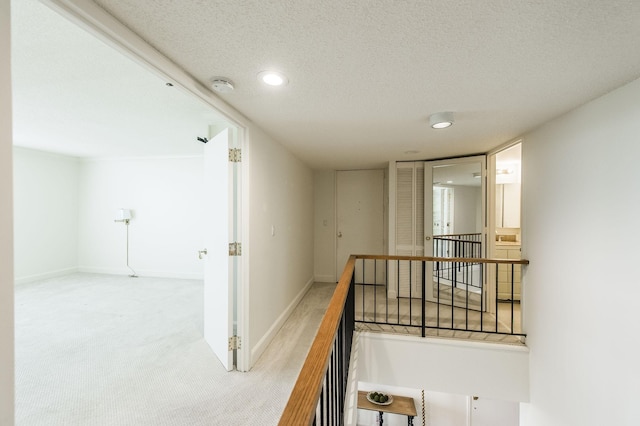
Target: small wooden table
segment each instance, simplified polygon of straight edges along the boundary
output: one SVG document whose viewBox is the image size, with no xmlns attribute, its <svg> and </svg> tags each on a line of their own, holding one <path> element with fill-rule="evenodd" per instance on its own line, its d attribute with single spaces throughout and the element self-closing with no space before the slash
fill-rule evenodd
<svg viewBox="0 0 640 426">
<path fill-rule="evenodd" d="M 413 398 L 400 396 L 389 395 L 393 397 L 393 402 L 388 405 L 380 405 L 372 403 L 366 398 L 368 392 L 364 391 L 358 391 L 358 409 L 362 409 L 376 411 L 379 413 L 379 424 L 383 425 L 383 413 L 390 413 L 402 415 L 406 415 L 408 419 L 408 425 L 413 426 L 413 419 L 417 414 L 415 404 Z"/>
</svg>

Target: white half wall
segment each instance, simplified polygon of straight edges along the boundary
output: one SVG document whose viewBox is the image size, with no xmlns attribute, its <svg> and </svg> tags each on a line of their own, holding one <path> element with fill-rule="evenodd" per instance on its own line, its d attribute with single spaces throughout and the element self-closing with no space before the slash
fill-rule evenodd
<svg viewBox="0 0 640 426">
<path fill-rule="evenodd" d="M 250 258 L 249 317 L 251 365 L 255 363 L 288 315 L 281 315 L 290 310 L 291 304 L 313 280 L 314 242 L 314 195 L 313 172 L 292 154 L 256 127 L 251 127 L 249 131 L 250 203 L 250 229 L 249 254 Z"/>
<path fill-rule="evenodd" d="M 638 275 L 640 191 L 638 168 L 640 153 L 640 80 L 636 80 L 569 113 L 525 136 L 523 146 L 523 216 L 522 255 L 531 261 L 523 280 L 524 320 L 530 354 L 530 403 L 523 406 L 521 420 L 522 426 L 607 425 L 639 425 L 640 417 L 637 402 L 640 397 L 637 331 L 640 290 Z"/>
<path fill-rule="evenodd" d="M 0 209 L 0 426 L 13 426 L 14 422 L 14 282 L 13 229 L 13 203 L 12 194 L 13 190 L 12 153 L 12 123 L 11 46 L 10 1 L 0 1 L 0 94 L 0 159 L 0 205 L 4 207 Z"/>
<path fill-rule="evenodd" d="M 471 395 L 492 399 L 517 402 L 528 401 L 529 371 L 529 353 L 527 348 L 522 346 L 444 339 L 384 334 L 380 333 L 359 332 L 356 339 L 358 353 L 357 368 L 358 381 L 408 388 L 462 395 Z"/>
<path fill-rule="evenodd" d="M 78 190 L 79 164 L 77 158 L 29 149 L 13 147 L 14 184 L 14 237 L 15 275 L 17 284 L 64 274 L 76 271 L 78 250 Z"/>
<path fill-rule="evenodd" d="M 129 265 L 139 275 L 181 278 L 202 279 L 203 267 L 197 258 L 197 251 L 202 248 L 201 230 L 204 189 L 202 184 L 203 172 L 203 157 L 185 157 L 181 158 L 151 158 L 83 160 L 80 165 L 79 201 L 79 247 L 78 266 L 81 271 L 129 275 L 131 271 L 126 266 L 126 225 L 114 222 L 116 210 L 120 208 L 131 209 L 133 216 L 129 226 Z"/>
</svg>

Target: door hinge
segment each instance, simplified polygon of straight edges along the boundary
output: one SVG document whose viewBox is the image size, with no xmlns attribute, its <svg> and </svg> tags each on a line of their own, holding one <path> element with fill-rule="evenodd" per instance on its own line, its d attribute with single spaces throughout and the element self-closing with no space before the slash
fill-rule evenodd
<svg viewBox="0 0 640 426">
<path fill-rule="evenodd" d="M 229 243 L 229 256 L 241 256 L 242 252 L 242 247 L 240 242 L 232 242 L 234 243 Z"/>
<path fill-rule="evenodd" d="M 229 148 L 229 161 L 232 162 L 241 162 L 241 149 L 237 148 Z"/>
<path fill-rule="evenodd" d="M 241 349 L 241 338 L 238 336 L 233 336 L 228 338 L 228 349 L 229 351 L 233 350 L 237 350 Z"/>
</svg>

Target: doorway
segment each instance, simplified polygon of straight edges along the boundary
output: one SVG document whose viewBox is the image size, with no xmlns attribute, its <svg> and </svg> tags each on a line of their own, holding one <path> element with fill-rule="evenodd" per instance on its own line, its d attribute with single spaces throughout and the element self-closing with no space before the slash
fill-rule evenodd
<svg viewBox="0 0 640 426">
<path fill-rule="evenodd" d="M 69 45 L 78 48 L 75 55 L 86 67 L 77 67 L 77 72 L 84 73 L 80 79 L 67 68 L 66 80 L 73 80 L 78 86 L 68 95 L 79 94 L 93 97 L 93 99 L 82 98 L 83 102 L 69 102 L 64 107 L 82 104 L 81 112 L 89 112 L 96 122 L 109 124 L 102 131 L 87 127 L 93 120 L 83 120 L 84 115 L 75 110 L 71 120 L 65 119 L 63 106 L 38 114 L 34 113 L 38 108 L 29 108 L 33 114 L 31 127 L 36 127 L 39 117 L 54 114 L 64 126 L 47 127 L 45 131 L 51 134 L 62 130 L 82 128 L 86 133 L 83 138 L 69 138 L 69 142 L 74 143 L 65 153 L 69 155 L 100 157 L 91 148 L 98 145 L 107 153 L 107 144 L 102 139 L 107 135 L 110 143 L 120 147 L 121 151 L 115 154 L 108 152 L 114 158 L 128 156 L 130 165 L 147 156 L 153 159 L 153 174 L 146 173 L 146 169 L 122 169 L 111 178 L 101 178 L 103 185 L 94 192 L 104 195 L 107 183 L 110 195 L 113 187 L 118 186 L 118 195 L 125 193 L 129 188 L 142 186 L 137 178 L 156 179 L 156 183 L 146 195 L 165 202 L 141 207 L 142 202 L 131 194 L 132 202 L 117 207 L 132 207 L 135 217 L 132 223 L 133 239 L 137 238 L 146 245 L 134 245 L 131 250 L 137 250 L 147 263 L 142 269 L 149 273 L 167 270 L 177 275 L 186 271 L 191 275 L 202 277 L 203 264 L 197 262 L 197 251 L 202 248 L 202 229 L 192 230 L 207 222 L 200 213 L 202 209 L 200 198 L 192 204 L 193 194 L 201 184 L 203 163 L 202 144 L 195 138 L 207 136 L 207 126 L 213 122 L 223 121 L 232 122 L 215 109 L 206 95 L 197 93 L 189 86 L 190 80 L 181 84 L 181 74 L 172 79 L 149 60 L 145 61 L 146 68 L 141 67 L 136 54 L 122 47 L 121 40 L 104 28 L 100 32 L 88 22 L 87 16 L 64 10 L 59 14 L 37 2 L 14 2 L 24 8 L 37 7 L 31 19 L 40 18 L 41 30 L 56 34 L 51 43 L 69 38 L 74 42 Z M 225 268 L 230 266 L 228 251 L 229 240 L 226 232 L 216 237 L 214 245 L 207 244 L 211 258 L 216 250 L 221 254 Z M 180 168 L 181 177 L 195 170 L 200 173 L 198 182 L 188 182 L 171 177 L 171 162 L 189 163 L 189 167 Z M 112 208 L 98 210 L 108 216 L 106 220 L 101 217 L 99 226 L 87 226 L 83 227 L 102 231 L 107 240 L 112 220 Z M 224 288 L 234 299 L 227 307 L 228 312 L 238 312 L 236 301 L 241 300 L 243 292 L 236 287 L 231 290 Z M 26 95 L 16 100 L 16 111 L 34 99 L 26 99 L 29 92 L 16 90 L 14 94 Z M 56 78 L 54 72 L 62 68 L 69 55 L 57 54 L 60 60 L 47 76 L 52 79 Z M 226 143 L 216 155 L 228 167 L 228 147 Z M 103 74 L 92 74 L 96 68 L 110 71 L 111 80 L 102 81 Z M 135 110 L 146 106 L 161 117 L 145 115 L 143 110 L 138 116 Z M 102 245 L 102 241 L 93 245 L 109 255 L 113 252 L 108 244 Z M 225 280 L 219 279 L 218 283 L 235 279 L 241 285 L 240 274 L 231 272 Z M 108 88 L 105 93 L 82 85 L 98 81 L 97 86 Z M 174 252 L 180 252 L 182 264 L 177 261 L 167 266 L 166 260 L 175 257 Z M 241 329 L 244 325 L 240 318 L 231 316 L 229 322 Z M 197 242 L 180 240 L 180 245 L 175 242 L 185 234 L 194 235 Z M 236 180 L 224 173 L 225 190 Z M 121 91 L 128 91 L 132 98 L 117 98 Z M 94 36 L 98 34 L 113 43 L 107 45 Z M 223 345 L 227 356 L 228 336 L 223 337 Z M 44 96 L 40 92 L 37 97 L 48 100 L 55 99 L 55 96 Z M 242 146 L 243 134 L 240 130 L 236 142 Z M 134 127 L 139 130 L 144 124 L 148 125 L 144 132 L 134 132 Z M 178 186 L 175 192 L 168 192 L 168 185 Z M 219 194 L 214 191 L 207 191 L 208 197 L 215 197 Z M 155 91 L 150 94 L 137 92 L 149 88 Z M 147 227 L 147 236 L 142 239 L 143 225 Z M 160 256 L 153 256 L 161 249 L 168 249 Z M 177 102 L 172 105 L 165 101 L 170 97 Z M 57 24 L 61 27 L 61 31 L 51 31 Z M 15 28 L 20 28 L 19 19 L 15 19 Z M 52 53 L 57 52 L 48 45 L 46 50 Z M 212 147 L 215 141 L 211 140 L 205 146 Z M 112 185 L 116 180 L 123 181 L 121 185 Z M 114 270 L 105 267 L 103 272 L 109 273 Z M 36 31 L 29 27 L 28 33 L 33 35 Z M 33 45 L 32 54 L 40 51 Z M 70 209 L 77 210 L 72 203 L 68 203 Z M 172 234 L 168 239 L 161 231 Z M 24 55 L 25 49 L 14 49 Z M 53 146 L 54 142 L 51 137 L 47 142 Z M 35 87 L 39 82 L 31 81 L 36 93 Z M 167 267 L 154 269 L 156 264 Z M 20 73 L 22 79 L 31 76 Z M 19 67 L 20 61 L 15 60 L 14 65 Z M 47 37 L 40 34 L 42 40 L 47 41 Z M 79 249 L 85 258 L 86 251 Z M 87 52 L 85 57 L 77 52 Z M 133 179 L 123 179 L 124 174 Z M 89 185 L 82 178 L 82 185 Z M 81 26 L 90 29 L 88 33 Z M 16 114 L 16 120 L 23 115 Z M 97 106 L 94 110 L 87 106 Z M 194 210 L 198 213 L 194 220 Z M 81 267 L 88 265 L 80 262 Z M 21 80 L 16 78 L 16 85 Z M 199 193 L 197 199 L 204 194 Z"/>
<path fill-rule="evenodd" d="M 489 200 L 494 212 L 489 218 L 489 256 L 494 258 L 515 259 L 521 259 L 521 184 L 522 142 L 519 140 L 489 155 L 489 174 L 488 179 L 491 190 Z M 513 271 L 506 265 L 500 265 L 497 274 L 497 279 L 494 271 L 489 279 L 497 283 L 497 299 L 501 301 L 521 301 L 521 265 L 515 265 Z"/>
</svg>

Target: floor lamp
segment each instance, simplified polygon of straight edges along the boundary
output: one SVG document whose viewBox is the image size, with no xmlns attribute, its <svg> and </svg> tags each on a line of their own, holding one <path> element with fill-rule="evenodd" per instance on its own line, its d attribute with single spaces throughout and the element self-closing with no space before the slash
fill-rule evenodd
<svg viewBox="0 0 640 426">
<path fill-rule="evenodd" d="M 133 278 L 137 277 L 135 271 L 129 265 L 129 224 L 132 217 L 131 214 L 131 210 L 127 209 L 120 209 L 116 211 L 116 217 L 114 222 L 123 222 L 126 227 L 126 266 L 133 272 L 128 276 Z"/>
</svg>

